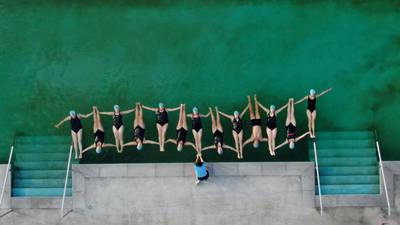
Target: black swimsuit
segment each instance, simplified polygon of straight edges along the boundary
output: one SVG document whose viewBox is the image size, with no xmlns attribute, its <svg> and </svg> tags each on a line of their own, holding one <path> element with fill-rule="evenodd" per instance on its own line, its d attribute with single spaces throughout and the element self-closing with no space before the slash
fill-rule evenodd
<svg viewBox="0 0 400 225">
<path fill-rule="evenodd" d="M 137 139 L 141 140 L 142 143 L 144 140 L 145 129 L 139 126 L 136 126 L 134 129 L 134 139 L 137 143 Z"/>
<path fill-rule="evenodd" d="M 164 108 L 164 111 L 160 112 L 161 111 L 157 110 L 156 115 L 156 122 L 162 126 L 163 126 L 168 123 L 168 114 L 166 110 Z"/>
<path fill-rule="evenodd" d="M 118 131 L 122 125 L 123 127 L 123 122 L 122 115 L 121 113 L 117 115 L 117 114 L 114 113 L 113 118 L 113 125 Z"/>
<path fill-rule="evenodd" d="M 268 113 L 267 120 L 267 128 L 268 128 L 272 130 L 276 129 L 277 127 L 276 116 L 275 112 L 272 117 L 270 114 L 271 113 Z"/>
<path fill-rule="evenodd" d="M 99 141 L 101 144 L 104 144 L 104 138 L 105 134 L 104 131 L 102 131 L 98 129 L 94 134 L 94 135 L 95 142 L 96 146 Z"/>
<path fill-rule="evenodd" d="M 251 125 L 254 126 L 261 126 L 262 122 L 261 119 L 252 119 L 251 121 Z"/>
<path fill-rule="evenodd" d="M 182 141 L 184 145 L 185 141 L 186 143 L 187 130 L 183 128 L 178 129 L 180 130 L 176 130 L 177 135 L 176 140 L 176 141 L 178 145 L 180 141 Z"/>
<path fill-rule="evenodd" d="M 296 126 L 295 126 L 291 123 L 287 126 L 286 127 L 287 135 L 287 139 L 289 140 L 291 139 L 295 139 L 295 136 Z"/>
<path fill-rule="evenodd" d="M 77 134 L 82 128 L 81 120 L 80 120 L 77 115 L 75 118 L 70 117 L 72 118 L 70 118 L 71 130 Z"/>
<path fill-rule="evenodd" d="M 308 103 L 307 108 L 311 113 L 315 111 L 316 109 L 316 97 L 313 98 L 315 99 L 311 99 L 309 96 L 308 99 Z"/>
<path fill-rule="evenodd" d="M 242 130 L 243 128 L 243 123 L 241 119 L 239 117 L 238 120 L 234 118 L 232 121 L 233 129 L 238 135 Z"/>
<path fill-rule="evenodd" d="M 214 138 L 214 143 L 217 149 L 218 145 L 218 143 L 222 144 L 220 145 L 223 146 L 223 134 L 220 130 L 216 130 L 213 134 Z"/>
<path fill-rule="evenodd" d="M 202 124 L 201 120 L 200 115 L 197 115 L 197 117 L 194 117 L 194 115 L 192 115 L 192 129 L 196 131 L 197 132 L 199 132 L 202 128 Z"/>
</svg>

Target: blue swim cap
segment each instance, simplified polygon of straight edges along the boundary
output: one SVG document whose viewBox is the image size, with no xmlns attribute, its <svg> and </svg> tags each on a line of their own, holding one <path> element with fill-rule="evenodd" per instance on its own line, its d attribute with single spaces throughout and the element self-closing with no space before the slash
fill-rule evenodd
<svg viewBox="0 0 400 225">
<path fill-rule="evenodd" d="M 69 113 L 69 114 L 71 117 L 75 117 L 76 116 L 76 112 L 73 110 L 72 109 Z"/>
<path fill-rule="evenodd" d="M 254 148 L 258 148 L 259 146 L 259 142 L 258 141 L 254 141 L 253 146 Z"/>
<path fill-rule="evenodd" d="M 96 149 L 96 153 L 99 154 L 100 154 L 102 149 L 101 146 L 97 146 Z"/>
<path fill-rule="evenodd" d="M 159 102 L 161 103 L 159 103 L 159 108 L 164 108 L 164 103 Z"/>
<path fill-rule="evenodd" d="M 196 114 L 198 113 L 198 108 L 197 107 L 193 107 L 193 113 Z"/>
<path fill-rule="evenodd" d="M 292 150 L 296 149 L 295 148 L 295 143 L 294 142 L 290 142 L 289 144 L 289 148 Z"/>
<path fill-rule="evenodd" d="M 239 112 L 238 111 L 234 111 L 234 116 L 239 116 Z"/>
<path fill-rule="evenodd" d="M 138 143 L 137 146 L 137 150 L 142 150 L 143 148 L 143 144 L 142 143 Z"/>
<path fill-rule="evenodd" d="M 120 109 L 119 105 L 114 105 L 114 111 L 116 111 Z"/>
<path fill-rule="evenodd" d="M 182 144 L 178 144 L 177 149 L 180 153 L 183 149 L 183 148 Z"/>
<path fill-rule="evenodd" d="M 310 95 L 314 96 L 316 93 L 317 92 L 313 89 L 310 89 Z"/>
<path fill-rule="evenodd" d="M 275 105 L 270 105 L 270 111 L 272 111 L 276 109 Z"/>
</svg>

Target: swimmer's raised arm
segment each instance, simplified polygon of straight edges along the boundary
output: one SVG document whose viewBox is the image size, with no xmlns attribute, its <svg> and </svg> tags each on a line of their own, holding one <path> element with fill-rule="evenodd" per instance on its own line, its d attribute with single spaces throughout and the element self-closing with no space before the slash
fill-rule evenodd
<svg viewBox="0 0 400 225">
<path fill-rule="evenodd" d="M 306 96 L 304 97 L 299 100 L 294 103 L 297 104 L 298 104 L 306 100 L 307 100 L 308 96 Z M 287 106 L 287 105 L 286 104 L 286 106 Z"/>
<path fill-rule="evenodd" d="M 231 120 L 233 120 L 234 117 L 225 113 L 218 110 L 218 113 L 223 116 Z"/>
<path fill-rule="evenodd" d="M 202 148 L 202 151 L 211 149 L 215 149 L 215 145 L 212 145 Z"/>
<path fill-rule="evenodd" d="M 211 114 L 211 110 L 210 112 L 204 115 L 205 114 L 200 114 L 199 113 L 200 117 L 206 118 L 210 116 Z"/>
<path fill-rule="evenodd" d="M 144 140 L 143 144 L 150 144 L 159 145 L 159 142 L 154 141 L 150 140 Z"/>
<path fill-rule="evenodd" d="M 288 107 L 288 104 L 287 104 L 283 106 L 274 112 L 276 113 L 274 114 L 277 114 L 283 110 L 287 107 Z"/>
<path fill-rule="evenodd" d="M 165 143 L 170 143 L 177 144 L 176 140 L 174 139 L 168 139 L 168 141 L 167 139 Z"/>
<path fill-rule="evenodd" d="M 243 148 L 248 144 L 252 142 L 254 139 L 255 138 L 251 137 L 250 138 L 246 140 L 243 144 Z"/>
<path fill-rule="evenodd" d="M 256 99 L 255 101 L 257 105 L 258 103 L 258 105 L 261 109 L 267 113 L 269 113 L 269 109 L 264 106 Z"/>
<path fill-rule="evenodd" d="M 295 139 L 296 142 L 302 139 L 311 133 L 309 132 L 307 132 L 302 135 L 296 138 Z"/>
<path fill-rule="evenodd" d="M 237 149 L 234 148 L 234 147 L 227 145 L 224 144 L 223 147 L 224 148 L 231 150 L 235 152 L 238 152 Z"/>
<path fill-rule="evenodd" d="M 165 108 L 165 109 L 167 112 L 176 111 L 180 109 L 180 105 L 179 107 L 171 108 Z"/>
<path fill-rule="evenodd" d="M 333 87 L 329 88 L 320 93 L 315 96 L 318 97 L 319 97 L 331 91 L 333 89 L 331 88 Z"/>
<path fill-rule="evenodd" d="M 113 116 L 114 114 L 114 112 L 99 112 L 100 115 L 108 115 Z"/>
<path fill-rule="evenodd" d="M 142 108 L 147 110 L 156 112 L 157 110 L 157 108 L 150 107 L 143 105 L 142 104 Z"/>
<path fill-rule="evenodd" d="M 243 117 L 246 112 L 249 108 L 249 107 L 248 103 L 247 105 L 243 110 L 240 115 L 240 117 Z"/>
<path fill-rule="evenodd" d="M 79 118 L 87 118 L 93 115 L 93 112 L 90 113 L 85 115 L 83 114 L 77 114 Z"/>
<path fill-rule="evenodd" d="M 83 150 L 82 149 L 82 153 L 86 153 L 85 152 L 90 150 L 96 148 L 96 146 L 97 145 L 93 144 L 91 145 Z"/>
<path fill-rule="evenodd" d="M 70 116 L 68 116 L 66 117 L 57 124 L 54 126 L 57 128 L 62 124 L 69 120 L 70 120 Z"/>
<path fill-rule="evenodd" d="M 275 150 L 276 150 L 288 144 L 288 140 L 285 140 L 284 142 L 277 146 L 276 146 Z"/>
<path fill-rule="evenodd" d="M 186 146 L 190 146 L 195 150 L 197 150 L 195 145 L 191 142 L 185 142 L 184 146 L 185 145 Z"/>
<path fill-rule="evenodd" d="M 131 113 L 135 111 L 134 107 L 133 109 L 125 110 L 126 111 L 121 111 L 122 114 L 127 114 Z"/>
</svg>

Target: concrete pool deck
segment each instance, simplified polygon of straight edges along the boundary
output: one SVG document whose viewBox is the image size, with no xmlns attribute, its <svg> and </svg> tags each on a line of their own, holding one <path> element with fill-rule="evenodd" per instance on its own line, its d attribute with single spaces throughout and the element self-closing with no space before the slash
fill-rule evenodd
<svg viewBox="0 0 400 225">
<path fill-rule="evenodd" d="M 212 175 L 208 183 L 196 186 L 192 175 L 193 169 L 191 164 L 131 164 L 109 165 L 105 164 L 93 165 L 74 165 L 73 172 L 73 184 L 74 190 L 73 211 L 64 218 L 60 220 L 60 211 L 55 209 L 21 209 L 15 210 L 0 219 L 0 224 L 38 224 L 184 224 L 263 224 L 267 225 L 294 224 L 330 224 L 380 224 L 384 221 L 388 224 L 397 224 L 400 219 L 400 177 L 396 175 L 391 182 L 397 187 L 393 190 L 394 206 L 391 219 L 383 219 L 386 212 L 376 207 L 326 208 L 324 216 L 320 217 L 318 212 L 314 207 L 314 175 L 313 164 L 308 162 L 296 163 L 226 163 L 210 164 Z M 391 163 L 390 167 L 398 168 L 399 163 Z M 397 174 L 396 169 L 392 173 Z"/>
</svg>

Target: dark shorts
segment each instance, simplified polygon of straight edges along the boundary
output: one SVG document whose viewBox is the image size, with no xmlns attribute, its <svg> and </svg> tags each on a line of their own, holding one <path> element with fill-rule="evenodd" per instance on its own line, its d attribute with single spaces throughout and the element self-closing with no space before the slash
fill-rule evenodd
<svg viewBox="0 0 400 225">
<path fill-rule="evenodd" d="M 202 177 L 201 177 L 196 178 L 200 181 L 206 181 L 209 177 L 209 173 L 207 170 L 206 173 L 207 171 L 206 176 Z"/>
</svg>

